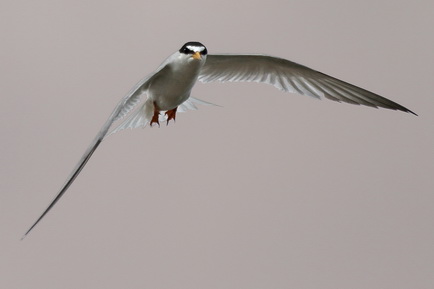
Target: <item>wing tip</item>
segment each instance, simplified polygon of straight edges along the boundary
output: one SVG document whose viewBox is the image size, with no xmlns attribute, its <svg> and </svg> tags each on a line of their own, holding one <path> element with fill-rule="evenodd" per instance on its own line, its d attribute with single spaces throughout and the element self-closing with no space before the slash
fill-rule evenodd
<svg viewBox="0 0 434 289">
<path fill-rule="evenodd" d="M 418 116 L 418 114 L 417 114 L 411 110 L 403 106 L 396 103 L 393 103 L 397 106 L 391 107 L 384 107 L 386 108 L 395 109 L 393 110 L 403 111 L 403 112 L 412 114 L 416 116 Z"/>
<path fill-rule="evenodd" d="M 33 224 L 23 235 L 20 239 L 20 241 L 23 241 L 28 234 L 29 234 L 39 221 L 41 219 L 37 219 L 39 220 Z"/>
<path fill-rule="evenodd" d="M 406 110 L 404 112 L 410 113 L 416 116 L 420 116 L 419 115 L 412 111 L 406 108 L 405 107 Z"/>
</svg>

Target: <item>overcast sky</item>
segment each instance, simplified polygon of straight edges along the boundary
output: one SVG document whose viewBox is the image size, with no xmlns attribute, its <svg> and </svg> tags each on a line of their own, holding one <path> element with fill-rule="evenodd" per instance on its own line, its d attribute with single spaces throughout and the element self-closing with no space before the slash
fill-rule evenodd
<svg viewBox="0 0 434 289">
<path fill-rule="evenodd" d="M 1 145 L 0 150 L 0 288 L 86 289 L 105 288 L 255 289 L 276 288 L 427 289 L 433 287 L 434 257 L 434 102 L 433 92 L 434 60 L 434 5 L 432 1 L 250 1 L 113 1 L 3 0 L 0 4 Z M 162 61 L 186 42 L 195 40 L 204 43 L 210 53 L 264 53 L 289 59 L 380 94 L 418 113 L 418 117 L 407 113 L 343 104 L 285 93 L 264 84 L 197 84 L 192 95 L 222 107 L 201 106 L 199 110 L 178 115 L 173 125 L 119 132 L 105 140 L 63 198 L 23 242 L 21 236 L 44 210 L 121 97 L 140 79 L 157 68 Z"/>
</svg>

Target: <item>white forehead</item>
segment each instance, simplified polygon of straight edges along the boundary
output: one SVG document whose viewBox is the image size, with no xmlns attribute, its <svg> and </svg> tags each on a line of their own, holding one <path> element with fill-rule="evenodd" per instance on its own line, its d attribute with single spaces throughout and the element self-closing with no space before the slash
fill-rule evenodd
<svg viewBox="0 0 434 289">
<path fill-rule="evenodd" d="M 187 48 L 192 51 L 195 52 L 200 52 L 204 51 L 205 47 L 201 46 L 199 46 L 187 45 Z"/>
</svg>

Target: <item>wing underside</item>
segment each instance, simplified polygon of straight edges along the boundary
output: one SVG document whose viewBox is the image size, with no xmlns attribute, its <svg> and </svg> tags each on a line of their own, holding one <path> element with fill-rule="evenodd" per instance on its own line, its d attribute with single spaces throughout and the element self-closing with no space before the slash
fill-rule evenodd
<svg viewBox="0 0 434 289">
<path fill-rule="evenodd" d="M 207 60 L 198 79 L 203 82 L 211 82 L 215 81 L 226 82 L 259 82 L 269 84 L 283 91 L 319 98 L 324 97 L 334 101 L 343 102 L 359 105 L 364 105 L 374 107 L 380 107 L 395 110 L 400 110 L 406 112 L 415 113 L 401 105 L 379 95 L 351 84 L 299 64 L 280 58 L 262 55 L 208 55 Z"/>
</svg>

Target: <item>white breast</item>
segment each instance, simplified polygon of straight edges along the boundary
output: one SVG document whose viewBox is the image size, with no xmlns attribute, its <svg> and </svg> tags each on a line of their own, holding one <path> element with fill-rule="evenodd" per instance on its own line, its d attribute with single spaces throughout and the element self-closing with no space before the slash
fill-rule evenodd
<svg viewBox="0 0 434 289">
<path fill-rule="evenodd" d="M 148 98 L 152 99 L 157 105 L 160 110 L 169 110 L 178 106 L 188 99 L 192 89 L 197 80 L 201 68 L 205 62 L 205 59 L 199 60 L 194 59 L 187 55 L 178 53 L 176 53 L 168 59 L 167 65 L 153 76 L 148 89 Z"/>
</svg>

